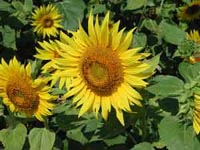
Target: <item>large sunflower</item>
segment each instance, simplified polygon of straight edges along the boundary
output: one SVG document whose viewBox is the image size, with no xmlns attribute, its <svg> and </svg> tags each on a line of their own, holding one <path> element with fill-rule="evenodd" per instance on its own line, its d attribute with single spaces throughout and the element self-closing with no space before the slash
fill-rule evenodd
<svg viewBox="0 0 200 150">
<path fill-rule="evenodd" d="M 51 102 L 49 102 L 57 98 L 54 96 L 52 96 L 48 93 L 50 89 L 51 88 L 46 85 L 47 80 L 40 78 L 33 80 L 31 77 L 31 67 L 29 63 L 27 66 L 22 65 L 17 61 L 15 57 L 7 64 L 2 58 L 0 66 L 0 95 L 3 99 L 3 103 L 9 107 L 12 113 L 13 112 L 17 112 L 25 114 L 28 117 L 35 116 L 38 120 L 43 121 L 43 116 L 47 116 L 51 114 L 50 110 L 52 110 L 54 105 Z"/>
<path fill-rule="evenodd" d="M 43 39 L 46 36 L 50 37 L 51 36 L 56 36 L 59 28 L 62 28 L 62 25 L 59 23 L 63 20 L 60 19 L 62 18 L 60 14 L 59 13 L 57 8 L 51 4 L 50 4 L 46 6 L 41 6 L 35 10 L 32 14 L 32 20 L 33 18 L 32 25 L 33 27 L 34 25 L 34 32 L 35 32 L 40 35 L 43 35 Z"/>
<path fill-rule="evenodd" d="M 51 40 L 49 42 L 45 41 L 41 42 L 38 42 L 40 47 L 38 47 L 36 48 L 37 54 L 33 56 L 41 60 L 46 61 L 47 61 L 44 66 L 43 64 L 42 68 L 42 73 L 48 73 L 50 74 L 49 78 L 51 81 L 51 86 L 54 86 L 59 80 L 59 88 L 63 88 L 64 86 L 64 84 L 67 89 L 71 88 L 70 87 L 71 79 L 69 78 L 52 76 L 52 74 L 57 73 L 60 71 L 55 69 L 56 64 L 55 66 L 55 61 L 56 59 L 61 57 L 59 53 L 59 51 L 63 51 L 57 44 L 57 43 Z M 62 39 L 61 40 L 62 42 Z"/>
<path fill-rule="evenodd" d="M 200 17 L 200 2 L 199 0 L 195 0 L 197 1 L 194 1 L 185 6 L 183 6 L 180 8 L 180 12 L 178 14 L 179 19 L 182 20 L 191 21 L 197 19 L 199 19 Z"/>
<path fill-rule="evenodd" d="M 77 32 L 72 32 L 73 37 L 71 38 L 63 33 L 61 35 L 65 42 L 57 42 L 62 49 L 66 50 L 59 54 L 63 57 L 57 59 L 58 70 L 62 70 L 57 76 L 69 77 L 73 77 L 72 88 L 63 96 L 67 98 L 74 95 L 73 101 L 77 107 L 81 106 L 79 116 L 83 115 L 85 112 L 92 111 L 97 115 L 100 109 L 104 119 L 107 120 L 108 114 L 111 110 L 111 105 L 116 111 L 116 116 L 123 126 L 124 124 L 123 111 L 131 112 L 130 105 L 136 105 L 141 106 L 141 96 L 135 88 L 144 88 L 148 83 L 142 80 L 152 75 L 152 72 L 147 73 L 144 72 L 151 67 L 141 60 L 149 56 L 149 53 L 138 53 L 141 48 L 128 49 L 132 41 L 133 29 L 126 34 L 123 35 L 124 29 L 118 31 L 120 22 L 114 23 L 111 28 L 109 24 L 109 13 L 107 13 L 101 25 L 99 24 L 99 20 L 97 15 L 94 25 L 94 17 L 90 14 L 88 22 L 88 33 L 86 33 L 80 24 Z"/>
</svg>

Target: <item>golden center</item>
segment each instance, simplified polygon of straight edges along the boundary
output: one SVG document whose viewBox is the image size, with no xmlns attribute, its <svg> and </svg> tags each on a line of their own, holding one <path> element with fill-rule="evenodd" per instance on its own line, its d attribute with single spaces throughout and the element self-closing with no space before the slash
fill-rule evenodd
<svg viewBox="0 0 200 150">
<path fill-rule="evenodd" d="M 120 85 L 123 81 L 123 70 L 120 59 L 119 58 L 116 52 L 115 52 L 108 48 L 101 49 L 99 48 L 97 49 L 93 48 L 95 49 L 90 49 L 86 51 L 82 58 L 81 65 L 81 74 L 89 89 L 90 89 L 96 94 L 100 96 L 108 96 L 115 92 Z"/>
<path fill-rule="evenodd" d="M 22 81 L 12 81 L 8 82 L 6 89 L 7 94 L 9 99 L 15 106 L 16 107 L 22 111 L 28 112 L 30 113 L 34 111 L 38 108 L 39 102 L 39 97 L 36 93 L 36 92 L 26 80 L 25 81 L 21 80 Z"/>
</svg>

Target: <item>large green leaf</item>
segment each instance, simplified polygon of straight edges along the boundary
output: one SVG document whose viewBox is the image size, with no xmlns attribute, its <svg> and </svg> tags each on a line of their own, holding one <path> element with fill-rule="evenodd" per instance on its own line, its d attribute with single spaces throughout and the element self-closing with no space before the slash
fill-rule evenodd
<svg viewBox="0 0 200 150">
<path fill-rule="evenodd" d="M 134 10 L 139 8 L 145 5 L 146 5 L 147 1 L 148 0 L 127 0 L 127 6 L 123 9 L 128 10 Z"/>
<path fill-rule="evenodd" d="M 186 33 L 182 30 L 180 29 L 175 25 L 170 24 L 164 21 L 162 21 L 159 25 L 160 30 L 161 34 L 166 42 L 168 42 L 175 45 L 180 45 L 183 40 L 185 39 Z"/>
<path fill-rule="evenodd" d="M 5 150 L 20 150 L 22 149 L 25 142 L 26 137 L 27 133 L 27 129 L 26 128 L 23 124 L 20 123 L 15 126 L 16 127 L 11 128 L 11 127 L 7 129 L 2 129 L 0 132 L 0 140 L 3 144 L 5 148 Z"/>
<path fill-rule="evenodd" d="M 184 78 L 185 82 L 190 84 L 190 87 L 194 86 L 196 83 L 200 81 L 200 63 L 190 64 L 186 62 L 182 62 L 179 66 L 179 72 L 183 78 Z"/>
<path fill-rule="evenodd" d="M 58 7 L 60 11 L 63 16 L 63 24 L 65 29 L 74 30 L 76 30 L 78 26 L 78 21 L 81 21 L 83 17 L 84 13 L 85 5 L 83 1 L 81 0 L 64 0 L 64 1 L 56 3 L 56 4 Z"/>
<path fill-rule="evenodd" d="M 160 75 L 156 77 L 152 80 L 153 85 L 150 86 L 146 89 L 150 92 L 156 95 L 157 96 L 165 97 L 172 96 L 177 96 L 181 94 L 183 92 L 184 88 L 184 82 L 178 78 L 174 76 L 164 75 Z"/>
<path fill-rule="evenodd" d="M 135 145 L 134 148 L 130 149 L 133 150 L 154 150 L 153 146 L 149 143 L 145 142 L 142 142 L 142 143 Z"/>
<path fill-rule="evenodd" d="M 197 138 L 194 134 L 193 130 L 191 126 L 187 127 L 180 124 L 179 123 L 177 118 L 169 116 L 169 117 L 164 118 L 160 123 L 159 126 L 159 132 L 161 140 L 164 142 L 169 150 L 178 150 L 176 149 L 185 150 L 199 150 L 200 144 Z"/>
<path fill-rule="evenodd" d="M 55 133 L 45 128 L 33 128 L 30 132 L 29 136 L 30 150 L 51 150 L 54 144 L 55 140 Z"/>
</svg>

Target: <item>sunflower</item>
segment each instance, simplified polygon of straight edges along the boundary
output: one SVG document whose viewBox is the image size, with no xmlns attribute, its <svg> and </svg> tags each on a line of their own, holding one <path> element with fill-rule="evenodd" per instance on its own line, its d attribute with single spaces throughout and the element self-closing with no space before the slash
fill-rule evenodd
<svg viewBox="0 0 200 150">
<path fill-rule="evenodd" d="M 56 99 L 56 96 L 52 96 L 48 93 L 50 89 L 51 88 L 46 85 L 47 80 L 46 79 L 38 78 L 34 80 L 31 77 L 31 67 L 29 63 L 25 66 L 20 64 L 15 57 L 7 64 L 4 60 L 4 59 L 1 60 L 0 69 L 0 95 L 3 99 L 3 103 L 8 106 L 11 112 L 18 112 L 24 114 L 28 117 L 30 117 L 35 116 L 38 120 L 43 121 L 43 116 L 47 116 L 52 114 L 50 110 L 52 110 L 54 105 L 50 101 Z"/>
<path fill-rule="evenodd" d="M 187 34 L 187 38 L 186 36 L 187 40 L 189 40 L 193 41 L 197 44 L 200 44 L 200 36 L 198 31 L 197 30 L 193 30 L 188 33 Z"/>
<path fill-rule="evenodd" d="M 66 78 L 53 76 L 51 74 L 58 73 L 59 71 L 60 70 L 56 70 L 55 60 L 60 57 L 59 51 L 64 51 L 58 47 L 57 43 L 51 40 L 49 42 L 45 41 L 41 42 L 38 42 L 40 48 L 37 47 L 36 49 L 37 53 L 34 57 L 44 61 L 48 61 L 42 67 L 42 73 L 46 73 L 50 74 L 49 79 L 50 79 L 51 83 L 51 87 L 54 86 L 59 80 L 59 88 L 63 88 L 64 86 L 64 84 L 67 89 L 71 88 L 70 87 L 71 80 L 70 78 Z"/>
<path fill-rule="evenodd" d="M 62 18 L 60 14 L 59 13 L 57 8 L 51 4 L 50 4 L 46 6 L 42 6 L 36 9 L 32 14 L 32 18 L 33 20 L 31 25 L 34 27 L 34 32 L 35 32 L 39 35 L 43 35 L 43 39 L 46 36 L 50 37 L 51 36 L 56 36 L 58 33 L 58 29 L 63 27 L 62 26 L 60 23 L 62 21 L 61 18 Z"/>
<path fill-rule="evenodd" d="M 200 1 L 194 1 L 185 6 L 183 6 L 180 8 L 180 12 L 178 14 L 179 19 L 182 20 L 191 21 L 197 19 L 199 19 L 200 17 Z"/>
<path fill-rule="evenodd" d="M 190 31 L 188 34 L 187 32 L 186 39 L 195 42 L 193 43 L 200 46 L 200 36 L 198 31 L 197 30 L 194 30 Z M 198 51 L 197 51 L 193 53 L 192 56 L 189 57 L 189 61 L 192 65 L 193 64 L 196 62 L 200 62 L 200 52 Z"/>
<path fill-rule="evenodd" d="M 101 111 L 102 116 L 106 121 L 111 110 L 111 106 L 115 109 L 117 118 L 123 126 L 124 124 L 123 111 L 132 112 L 130 105 L 135 105 L 142 106 L 140 102 L 142 98 L 141 94 L 134 88 L 144 88 L 148 83 L 143 80 L 151 76 L 153 73 L 146 70 L 150 68 L 150 65 L 141 61 L 151 54 L 147 53 L 138 53 L 141 48 L 128 49 L 132 41 L 132 36 L 134 29 L 130 30 L 126 35 L 124 32 L 125 28 L 119 31 L 119 21 L 111 26 L 109 26 L 109 14 L 108 12 L 100 25 L 99 23 L 99 19 L 96 15 L 95 23 L 92 15 L 90 14 L 88 21 L 88 34 L 84 30 L 80 23 L 79 28 L 77 32 L 71 32 L 73 36 L 72 38 L 61 32 L 61 36 L 64 42 L 57 41 L 58 45 L 66 51 L 60 52 L 61 57 L 56 60 L 58 70 L 62 71 L 56 76 L 69 77 L 73 77 L 72 84 L 72 88 L 63 96 L 66 98 L 73 96 L 73 103 L 75 103 L 77 107 L 81 106 L 79 113 L 79 117 L 88 111 L 92 111 L 96 113 L 96 117 L 98 116 L 98 112 Z"/>
<path fill-rule="evenodd" d="M 199 111 L 200 113 L 200 95 L 195 93 L 194 96 L 194 107 L 193 122 L 193 127 L 196 134 L 199 134 L 200 130 L 200 116 Z"/>
</svg>

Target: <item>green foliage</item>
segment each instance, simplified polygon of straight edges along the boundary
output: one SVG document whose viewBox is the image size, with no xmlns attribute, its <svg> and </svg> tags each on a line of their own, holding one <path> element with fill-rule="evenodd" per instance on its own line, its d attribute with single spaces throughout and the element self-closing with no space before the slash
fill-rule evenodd
<svg viewBox="0 0 200 150">
<path fill-rule="evenodd" d="M 36 48 L 40 47 L 38 43 L 44 40 L 49 41 L 60 40 L 60 36 L 52 37 L 47 37 L 44 39 L 33 32 L 32 21 L 32 12 L 38 7 L 49 4 L 55 5 L 62 16 L 62 24 L 65 29 L 58 29 L 66 33 L 71 37 L 71 31 L 77 31 L 80 23 L 87 32 L 88 26 L 88 17 L 89 13 L 98 14 L 100 22 L 108 10 L 111 18 L 110 28 L 114 22 L 120 20 L 119 29 L 125 28 L 125 32 L 135 27 L 133 39 L 131 42 L 131 48 L 142 47 L 141 52 L 152 54 L 144 62 L 152 66 L 142 74 L 152 73 L 152 77 L 144 80 L 149 83 L 145 89 L 135 88 L 143 98 L 141 101 L 143 107 L 131 106 L 133 113 L 124 113 L 125 126 L 122 126 L 116 118 L 115 112 L 112 108 L 107 121 L 103 120 L 101 115 L 90 112 L 78 118 L 79 107 L 77 108 L 73 105 L 71 96 L 66 102 L 62 96 L 67 92 L 66 88 L 60 89 L 57 82 L 51 89 L 50 93 L 59 97 L 55 102 L 55 107 L 52 111 L 53 115 L 49 117 L 45 118 L 45 122 L 40 122 L 33 118 L 28 118 L 21 114 L 10 112 L 8 107 L 3 102 L 2 98 L 0 98 L 0 149 L 11 150 L 76 150 L 164 150 L 198 150 L 200 146 L 199 142 L 200 138 L 194 131 L 192 126 L 194 109 L 194 93 L 200 94 L 200 43 L 190 40 L 188 40 L 186 34 L 193 30 L 199 30 L 200 26 L 199 19 L 188 21 L 183 21 L 178 18 L 180 7 L 190 3 L 191 0 L 176 1 L 168 0 L 61 0 L 0 0 L 0 58 L 4 58 L 7 62 L 15 56 L 23 64 L 31 63 L 31 75 L 34 79 L 38 77 L 50 77 L 51 73 L 42 73 L 41 68 L 48 61 L 43 61 L 33 58 L 36 53 Z M 194 57 L 198 61 L 191 64 L 189 59 Z"/>
<path fill-rule="evenodd" d="M 58 7 L 61 13 L 62 15 L 63 13 L 63 24 L 65 29 L 72 30 L 76 30 L 78 26 L 78 22 L 82 20 L 84 14 L 82 13 L 84 13 L 85 5 L 83 1 L 81 0 L 65 0 L 62 2 L 56 3 L 56 4 Z"/>
<path fill-rule="evenodd" d="M 14 150 L 12 149 L 20 150 L 22 149 L 25 142 L 27 131 L 26 127 L 22 124 L 20 123 L 19 122 L 16 126 L 7 128 L 8 129 L 2 129 L 0 132 L 0 140 L 3 144 L 3 145 L 5 148 L 5 150 Z"/>
<path fill-rule="evenodd" d="M 29 136 L 30 150 L 48 150 L 52 149 L 53 146 L 55 141 L 55 133 L 45 128 L 34 128 L 30 131 Z"/>
<path fill-rule="evenodd" d="M 186 150 L 191 150 L 191 149 L 195 150 L 199 149 L 199 146 L 200 144 L 198 139 L 194 134 L 193 130 L 191 126 L 185 126 L 181 124 L 178 122 L 178 118 L 174 117 L 166 117 L 160 122 L 159 127 L 159 131 L 161 140 L 164 142 L 169 150 L 175 150 L 179 149 Z"/>
</svg>

